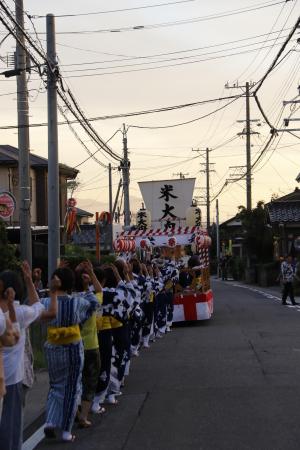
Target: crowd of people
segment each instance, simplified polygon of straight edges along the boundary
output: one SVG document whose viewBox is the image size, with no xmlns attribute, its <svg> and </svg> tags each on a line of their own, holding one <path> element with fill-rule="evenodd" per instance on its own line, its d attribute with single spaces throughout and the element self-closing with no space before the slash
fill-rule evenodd
<svg viewBox="0 0 300 450">
<path fill-rule="evenodd" d="M 179 272 L 175 261 L 154 261 L 143 264 L 135 257 L 128 261 L 118 257 L 114 263 L 95 267 L 88 261 L 83 261 L 73 271 L 64 260 L 53 273 L 48 288 L 43 290 L 40 269 L 31 270 L 27 262 L 22 262 L 22 274 L 7 270 L 0 273 L 0 446 L 7 450 L 18 450 L 22 448 L 23 415 L 26 393 L 33 381 L 31 350 L 29 328 L 33 322 L 40 321 L 46 324 L 47 334 L 44 347 L 49 377 L 49 390 L 46 407 L 45 438 L 52 439 L 59 437 L 66 442 L 74 441 L 73 427 L 75 420 L 80 428 L 92 427 L 91 414 L 104 414 L 106 403 L 116 405 L 130 370 L 131 358 L 138 356 L 141 348 L 149 348 L 150 342 L 162 337 L 171 330 L 173 315 L 173 297 L 174 287 L 179 278 Z"/>
</svg>

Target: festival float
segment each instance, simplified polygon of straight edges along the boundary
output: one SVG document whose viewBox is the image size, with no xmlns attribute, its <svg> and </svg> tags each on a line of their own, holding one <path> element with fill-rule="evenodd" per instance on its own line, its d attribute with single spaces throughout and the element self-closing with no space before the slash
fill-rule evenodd
<svg viewBox="0 0 300 450">
<path fill-rule="evenodd" d="M 211 318 L 213 311 L 213 294 L 210 284 L 209 251 L 211 240 L 207 231 L 201 227 L 201 210 L 193 200 L 193 194 L 196 178 L 143 182 L 139 183 L 144 202 L 141 209 L 137 213 L 137 222 L 134 230 L 120 232 L 114 242 L 114 248 L 116 253 L 129 255 L 137 251 L 142 260 L 149 260 L 158 255 L 160 259 L 167 259 L 175 261 L 181 268 L 181 274 L 191 280 L 187 285 L 178 282 L 174 287 L 174 322 L 206 320 Z M 187 266 L 191 255 L 197 255 L 197 264 L 192 267 Z"/>
</svg>

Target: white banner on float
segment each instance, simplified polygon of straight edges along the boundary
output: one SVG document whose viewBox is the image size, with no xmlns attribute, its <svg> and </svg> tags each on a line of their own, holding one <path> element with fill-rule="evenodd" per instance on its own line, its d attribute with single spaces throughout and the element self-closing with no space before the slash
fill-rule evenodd
<svg viewBox="0 0 300 450">
<path fill-rule="evenodd" d="M 159 247 L 168 246 L 168 244 L 169 236 L 161 235 L 159 236 L 139 237 L 135 237 L 136 247 L 140 247 L 141 240 L 149 239 L 147 240 L 149 240 L 152 247 Z M 190 245 L 194 243 L 196 234 L 194 233 L 187 233 L 189 234 L 176 235 L 176 245 L 182 245 L 180 246 Z M 169 234 L 172 235 L 172 233 Z"/>
<path fill-rule="evenodd" d="M 186 179 L 178 179 L 142 182 L 138 182 L 146 209 L 150 211 L 152 222 L 152 228 L 172 228 L 172 226 L 185 226 L 186 214 L 186 210 L 192 204 L 194 188 L 196 179 L 194 178 L 188 178 Z"/>
</svg>

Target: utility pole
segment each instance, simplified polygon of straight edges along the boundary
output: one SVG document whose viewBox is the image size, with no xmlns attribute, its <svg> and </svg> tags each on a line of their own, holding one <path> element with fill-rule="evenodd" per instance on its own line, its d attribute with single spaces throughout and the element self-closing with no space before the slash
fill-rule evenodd
<svg viewBox="0 0 300 450">
<path fill-rule="evenodd" d="M 15 70 L 20 71 L 17 77 L 17 99 L 18 121 L 18 137 L 19 159 L 18 165 L 19 177 L 19 211 L 20 233 L 20 242 L 21 260 L 27 260 L 30 265 L 32 265 L 32 245 L 31 222 L 31 214 L 30 210 L 31 204 L 30 175 L 30 158 L 29 123 L 29 112 L 28 97 L 26 73 L 27 59 L 26 51 L 24 49 L 25 45 L 25 41 L 23 32 L 24 28 L 24 11 L 23 0 L 15 0 L 16 21 L 20 27 L 16 27 L 16 33 L 20 42 L 16 41 L 16 53 Z"/>
<path fill-rule="evenodd" d="M 209 230 L 210 224 L 210 180 L 209 173 L 210 175 L 209 164 L 209 150 L 210 149 L 206 148 L 206 194 L 207 212 L 207 230 Z"/>
<path fill-rule="evenodd" d="M 246 176 L 246 181 L 247 197 L 246 206 L 248 211 L 252 211 L 252 186 L 251 163 L 251 137 L 250 114 L 250 95 L 249 82 L 246 82 L 246 170 L 247 168 Z"/>
<path fill-rule="evenodd" d="M 292 115 L 291 113 L 289 117 L 284 119 L 284 126 L 285 128 L 275 130 L 278 132 L 299 132 L 300 130 L 300 128 L 286 128 L 289 127 L 291 121 L 295 122 L 299 122 L 300 120 L 300 118 L 293 118 Z M 283 106 L 290 105 L 294 105 L 292 106 L 296 107 L 296 105 L 300 104 L 300 100 L 290 100 L 286 101 L 283 101 Z M 298 97 L 300 94 L 300 84 L 298 87 Z"/>
<path fill-rule="evenodd" d="M 123 160 L 121 164 L 123 183 L 124 205 L 124 230 L 128 230 L 130 227 L 131 217 L 130 208 L 129 189 L 129 185 L 130 181 L 129 176 L 130 162 L 128 159 L 127 135 L 127 132 L 125 124 L 123 124 Z"/>
<path fill-rule="evenodd" d="M 113 203 L 112 196 L 112 167 L 110 162 L 108 166 L 109 176 L 109 204 L 110 222 L 110 251 L 112 251 L 113 247 L 113 208 L 112 201 Z"/>
<path fill-rule="evenodd" d="M 244 130 L 240 133 L 237 134 L 240 136 L 246 135 L 246 171 L 245 175 L 246 179 L 246 207 L 249 212 L 252 208 L 252 177 L 251 154 L 251 134 L 259 134 L 251 130 L 251 122 L 261 122 L 256 119 L 251 120 L 250 115 L 250 98 L 251 94 L 249 89 L 254 86 L 254 82 L 246 82 L 244 86 L 238 84 L 238 82 L 231 86 L 227 83 L 224 88 L 231 89 L 235 88 L 244 90 L 245 94 L 246 102 L 246 120 L 237 121 L 246 123 Z"/>
<path fill-rule="evenodd" d="M 58 73 L 56 49 L 55 34 L 55 18 L 53 14 L 47 14 L 46 19 L 47 43 L 47 58 L 50 65 L 47 72 L 47 86 L 48 108 L 48 277 L 50 278 L 53 272 L 57 268 L 60 258 L 60 218 L 59 195 L 59 170 L 58 147 L 57 105 L 57 83 Z"/>
<path fill-rule="evenodd" d="M 173 173 L 173 176 L 179 176 L 180 179 L 185 179 L 187 175 L 188 177 L 189 173 L 184 173 L 180 172 L 178 173 Z"/>
<path fill-rule="evenodd" d="M 216 242 L 217 260 L 217 275 L 219 278 L 220 260 L 220 239 L 219 220 L 219 203 L 217 198 L 216 203 L 216 238 L 217 242 Z"/>
<path fill-rule="evenodd" d="M 209 230 L 210 226 L 210 173 L 215 171 L 210 167 L 214 165 L 215 164 L 210 163 L 209 158 L 209 156 L 211 149 L 207 148 L 205 150 L 204 149 L 206 162 L 200 165 L 205 167 L 204 169 L 199 171 L 206 174 L 206 202 L 207 222 L 207 230 Z M 199 153 L 204 151 L 199 149 L 194 149 L 191 151 L 195 151 Z"/>
</svg>

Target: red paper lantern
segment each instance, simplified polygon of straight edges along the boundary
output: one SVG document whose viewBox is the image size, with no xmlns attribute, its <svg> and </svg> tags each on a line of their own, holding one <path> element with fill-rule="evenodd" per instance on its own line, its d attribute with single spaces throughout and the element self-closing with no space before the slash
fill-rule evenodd
<svg viewBox="0 0 300 450">
<path fill-rule="evenodd" d="M 173 248 L 175 248 L 177 244 L 177 241 L 175 237 L 170 237 L 168 240 L 168 247 Z"/>
<path fill-rule="evenodd" d="M 150 247 L 151 244 L 150 243 L 149 239 L 143 239 L 140 241 L 140 245 L 141 249 L 145 250 Z"/>
<path fill-rule="evenodd" d="M 128 251 L 130 252 L 134 252 L 136 248 L 136 245 L 135 240 L 130 240 L 128 241 L 129 249 Z"/>
<path fill-rule="evenodd" d="M 124 251 L 124 240 L 122 239 L 119 239 L 115 240 L 113 245 L 116 252 L 120 252 Z"/>
</svg>

